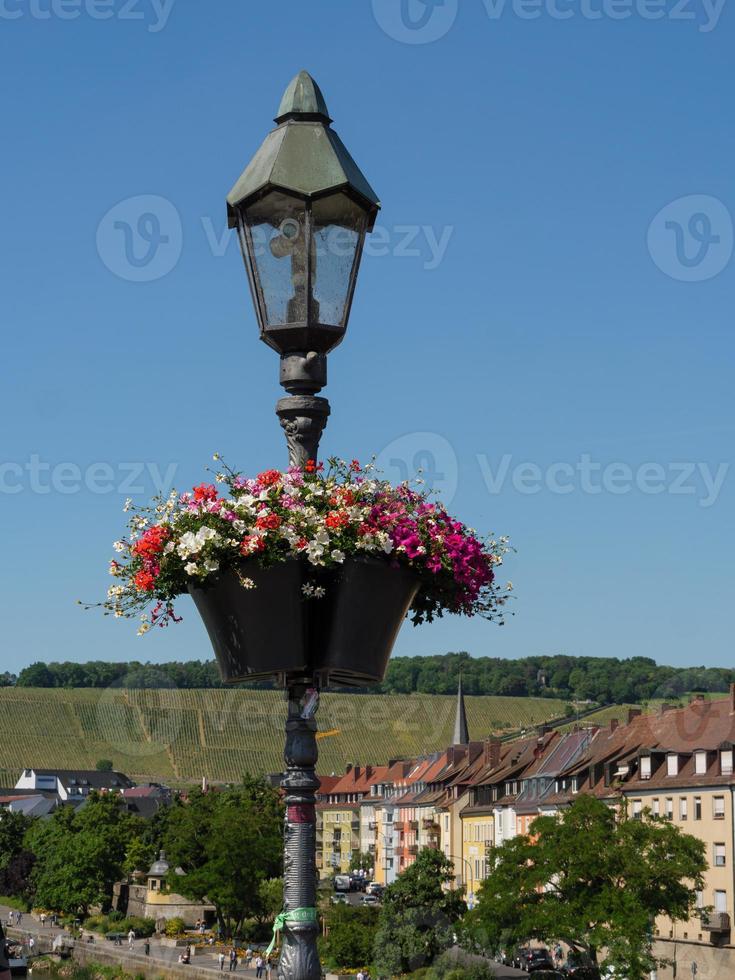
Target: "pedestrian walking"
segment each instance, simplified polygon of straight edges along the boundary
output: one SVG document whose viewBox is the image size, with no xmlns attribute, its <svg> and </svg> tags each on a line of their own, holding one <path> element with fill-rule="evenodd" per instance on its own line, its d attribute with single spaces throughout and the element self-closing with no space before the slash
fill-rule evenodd
<svg viewBox="0 0 735 980">
<path fill-rule="evenodd" d="M 148 939 L 147 938 L 144 944 L 144 953 L 146 957 L 150 956 L 150 943 Z"/>
<path fill-rule="evenodd" d="M 266 980 L 271 980 L 272 968 L 272 961 L 270 955 L 266 957 L 265 964 L 265 968 Z"/>
<path fill-rule="evenodd" d="M 20 911 L 16 911 L 16 926 L 20 926 L 22 918 L 22 914 Z"/>
<path fill-rule="evenodd" d="M 29 936 L 28 942 L 29 952 L 32 956 L 35 945 L 35 941 L 33 937 L 34 936 Z"/>
<path fill-rule="evenodd" d="M 253 955 L 253 951 L 249 946 L 245 952 L 245 965 L 248 970 L 251 966 Z"/>
<path fill-rule="evenodd" d="M 235 972 L 237 965 L 237 953 L 234 946 L 230 949 L 229 956 L 229 972 Z"/>
<path fill-rule="evenodd" d="M 223 972 L 224 968 L 225 959 L 225 955 L 222 950 L 218 955 L 218 960 L 220 972 Z"/>
<path fill-rule="evenodd" d="M 365 980 L 365 975 L 361 968 L 356 975 L 356 980 Z"/>
<path fill-rule="evenodd" d="M 263 959 L 259 952 L 255 960 L 256 974 L 256 978 L 261 978 L 263 975 L 264 963 Z"/>
<path fill-rule="evenodd" d="M 40 920 L 42 927 L 45 927 L 47 917 L 45 912 L 40 913 Z"/>
<path fill-rule="evenodd" d="M 131 951 L 134 947 L 135 935 L 135 931 L 131 928 L 128 934 L 128 946 Z"/>
</svg>

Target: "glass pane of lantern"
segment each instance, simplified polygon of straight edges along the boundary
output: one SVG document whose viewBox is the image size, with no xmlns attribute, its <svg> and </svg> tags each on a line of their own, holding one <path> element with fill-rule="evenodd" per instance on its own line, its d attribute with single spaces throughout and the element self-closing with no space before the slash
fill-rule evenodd
<svg viewBox="0 0 735 980">
<path fill-rule="evenodd" d="M 307 321 L 305 219 L 305 202 L 296 198 L 275 192 L 265 196 L 247 209 L 246 220 L 250 229 L 254 264 L 264 306 L 265 326 Z"/>
<path fill-rule="evenodd" d="M 362 248 L 366 224 L 366 213 L 362 208 L 342 193 L 313 201 L 312 210 L 314 248 L 314 260 L 312 266 L 312 320 L 326 325 L 343 326 L 353 278 L 357 271 L 355 260 Z"/>
</svg>

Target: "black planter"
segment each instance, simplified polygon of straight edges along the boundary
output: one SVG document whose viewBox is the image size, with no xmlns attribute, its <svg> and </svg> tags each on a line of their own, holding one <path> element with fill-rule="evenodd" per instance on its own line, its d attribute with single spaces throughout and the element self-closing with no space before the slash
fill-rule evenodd
<svg viewBox="0 0 735 980">
<path fill-rule="evenodd" d="M 392 567 L 387 561 L 374 558 L 349 559 L 335 569 L 320 570 L 315 577 L 314 569 L 297 559 L 263 569 L 253 561 L 243 563 L 242 574 L 253 580 L 256 587 L 246 590 L 235 570 L 228 570 L 200 587 L 190 587 L 190 592 L 207 629 L 224 681 L 234 682 L 279 676 L 283 684 L 295 677 L 319 676 L 323 684 L 351 686 L 382 681 L 395 640 L 418 589 L 418 579 L 409 569 Z M 316 581 L 326 590 L 323 598 L 303 598 L 302 585 Z"/>
</svg>

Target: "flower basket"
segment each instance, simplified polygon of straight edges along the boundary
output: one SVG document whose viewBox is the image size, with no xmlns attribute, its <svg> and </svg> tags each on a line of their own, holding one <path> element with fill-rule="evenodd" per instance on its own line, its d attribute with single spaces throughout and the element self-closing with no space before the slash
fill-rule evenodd
<svg viewBox="0 0 735 980">
<path fill-rule="evenodd" d="M 304 598 L 304 586 L 315 577 L 305 561 L 291 560 L 263 569 L 256 561 L 244 562 L 240 570 L 229 569 L 199 585 L 189 585 L 189 590 L 206 627 L 224 680 L 231 683 L 272 677 L 319 676 L 324 684 L 351 686 L 382 681 L 396 637 L 419 588 L 419 578 L 407 567 L 392 567 L 389 561 L 370 557 L 349 559 L 337 567 L 319 570 L 319 582 L 325 593 L 319 598 Z M 241 584 L 247 575 L 248 587 Z"/>
<path fill-rule="evenodd" d="M 399 629 L 407 613 L 416 625 L 448 613 L 502 620 L 509 584 L 503 593 L 494 579 L 508 549 L 507 538 L 481 540 L 472 529 L 449 515 L 427 492 L 402 484 L 394 487 L 375 476 L 370 466 L 330 459 L 327 470 L 313 461 L 286 471 L 266 470 L 253 479 L 223 466 L 215 484 L 202 484 L 183 494 L 175 492 L 139 508 L 129 499 L 124 509 L 131 512 L 128 534 L 113 544 L 117 556 L 108 567 L 113 580 L 102 609 L 117 618 L 140 617 L 139 634 L 180 621 L 173 603 L 181 595 L 191 594 L 209 634 L 225 682 L 277 677 L 282 681 L 317 676 L 325 683 L 350 686 L 381 682 Z"/>
</svg>

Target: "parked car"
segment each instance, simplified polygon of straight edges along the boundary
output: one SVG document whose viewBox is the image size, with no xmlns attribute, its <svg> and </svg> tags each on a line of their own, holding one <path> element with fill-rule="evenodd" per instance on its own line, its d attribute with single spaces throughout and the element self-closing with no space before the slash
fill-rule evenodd
<svg viewBox="0 0 735 980">
<path fill-rule="evenodd" d="M 523 945 L 515 948 L 512 952 L 510 958 L 509 965 L 519 969 L 524 969 L 524 965 L 527 957 L 530 951 L 530 947 L 527 945 Z"/>
<path fill-rule="evenodd" d="M 570 950 L 568 954 L 564 969 L 565 972 L 568 977 L 573 977 L 577 980 L 600 980 L 600 971 L 587 954 L 574 950 Z"/>
<path fill-rule="evenodd" d="M 332 895 L 331 900 L 332 904 L 350 904 L 346 894 L 340 892 Z"/>
<path fill-rule="evenodd" d="M 554 964 L 552 956 L 549 950 L 545 948 L 530 948 L 525 963 L 521 968 L 530 973 L 535 973 L 542 970 L 554 969 Z"/>
<path fill-rule="evenodd" d="M 335 892 L 351 892 L 351 879 L 349 875 L 337 874 L 334 878 L 334 888 Z"/>
<path fill-rule="evenodd" d="M 377 882 L 369 882 L 366 886 L 366 895 L 375 895 L 380 898 L 384 894 L 385 890 L 385 886 Z"/>
<path fill-rule="evenodd" d="M 368 894 L 361 896 L 360 904 L 364 906 L 378 906 L 380 903 L 378 896 L 374 894 Z"/>
</svg>

